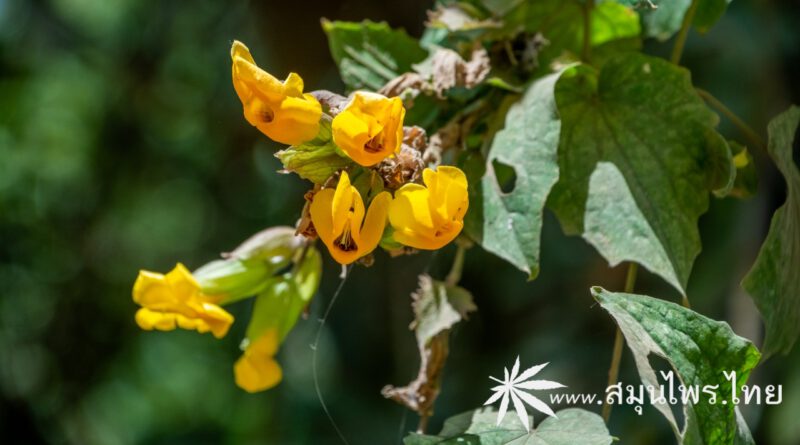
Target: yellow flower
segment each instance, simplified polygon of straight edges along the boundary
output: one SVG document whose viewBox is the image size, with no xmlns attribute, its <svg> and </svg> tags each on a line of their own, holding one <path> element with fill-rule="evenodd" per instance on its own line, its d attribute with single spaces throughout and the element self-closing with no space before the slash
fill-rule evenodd
<svg viewBox="0 0 800 445">
<path fill-rule="evenodd" d="M 276 329 L 271 329 L 247 346 L 243 354 L 234 365 L 235 383 L 241 388 L 248 392 L 253 393 L 270 389 L 279 383 L 282 378 L 282 370 L 274 358 L 278 348 L 278 333 Z"/>
<path fill-rule="evenodd" d="M 317 135 L 322 111 L 320 103 L 310 94 L 303 94 L 303 79 L 295 73 L 291 73 L 283 83 L 257 66 L 247 47 L 239 41 L 234 41 L 231 49 L 233 85 L 243 105 L 245 117 L 250 124 L 275 141 L 290 145 L 297 145 L 312 139 Z"/>
<path fill-rule="evenodd" d="M 365 216 L 365 207 L 361 196 L 357 189 L 351 185 L 348 174 L 343 171 L 336 189 L 323 189 L 314 195 L 310 208 L 311 218 L 319 238 L 324 242 L 334 259 L 341 264 L 349 264 L 374 250 L 378 244 L 386 225 L 387 213 L 392 196 L 387 192 L 381 192 L 373 200 Z"/>
<path fill-rule="evenodd" d="M 182 264 L 178 263 L 174 269 L 165 275 L 144 270 L 140 271 L 133 288 L 133 301 L 143 307 L 137 311 L 135 318 L 137 323 L 142 329 L 149 330 L 156 329 L 165 331 L 173 330 L 177 327 L 197 331 L 201 333 L 210 332 L 217 338 L 223 338 L 233 322 L 233 316 L 216 304 L 216 299 L 202 293 L 199 285 L 192 275 Z"/>
<path fill-rule="evenodd" d="M 389 208 L 389 219 L 394 231 L 394 238 L 397 242 L 417 249 L 430 250 L 439 249 L 453 240 L 463 228 L 463 219 L 468 207 L 467 178 L 459 168 L 448 166 L 439 166 L 437 170 L 425 169 L 423 173 L 424 186 L 417 184 L 406 184 L 395 192 L 395 197 Z"/>
<path fill-rule="evenodd" d="M 358 91 L 344 109 L 332 120 L 332 133 L 335 144 L 357 163 L 363 166 L 373 166 L 385 158 L 400 150 L 403 137 L 403 122 L 405 111 L 401 99 L 395 97 L 391 99 L 376 93 Z"/>
</svg>

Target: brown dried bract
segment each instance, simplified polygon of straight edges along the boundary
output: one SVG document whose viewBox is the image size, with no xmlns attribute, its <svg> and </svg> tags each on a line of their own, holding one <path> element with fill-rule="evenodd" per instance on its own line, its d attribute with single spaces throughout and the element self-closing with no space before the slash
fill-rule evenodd
<svg viewBox="0 0 800 445">
<path fill-rule="evenodd" d="M 312 221 L 310 213 L 310 207 L 313 197 L 320 188 L 318 185 L 314 189 L 309 191 L 304 194 L 305 204 L 302 210 L 300 219 L 298 221 L 295 233 L 297 235 L 301 235 L 309 239 L 317 239 L 317 233 Z"/>
<path fill-rule="evenodd" d="M 389 97 L 401 96 L 405 91 L 411 91 L 411 96 L 414 97 L 425 87 L 425 81 L 417 72 L 407 72 L 391 80 L 378 91 L 379 93 Z"/>
<path fill-rule="evenodd" d="M 325 111 L 326 110 L 333 117 L 339 114 L 349 101 L 349 98 L 340 95 L 327 90 L 316 90 L 309 93 L 318 101 L 319 101 Z"/>
<path fill-rule="evenodd" d="M 461 126 L 457 123 L 451 122 L 438 130 L 430 139 L 430 141 L 423 155 L 423 162 L 427 165 L 438 165 L 441 161 L 443 152 L 455 146 L 458 142 L 461 136 Z"/>
<path fill-rule="evenodd" d="M 396 189 L 407 183 L 418 182 L 425 164 L 422 159 L 422 153 L 418 150 L 407 145 L 403 144 L 400 152 L 391 157 L 387 158 L 378 165 L 377 170 L 387 188 Z"/>
<path fill-rule="evenodd" d="M 484 80 L 490 71 L 490 61 L 487 51 L 482 47 L 477 47 L 472 52 L 470 60 L 466 61 L 455 51 L 448 49 L 439 49 L 434 55 L 432 60 L 431 85 L 432 90 L 439 98 L 443 98 L 446 91 L 455 87 L 473 88 Z"/>
<path fill-rule="evenodd" d="M 417 249 L 407 246 L 403 246 L 398 248 L 386 250 L 387 253 L 393 258 L 406 255 L 413 255 L 419 252 Z"/>
<path fill-rule="evenodd" d="M 385 183 L 384 184 L 387 188 L 396 189 L 407 183 L 419 182 L 421 177 L 421 173 L 425 166 L 422 154 L 427 145 L 427 139 L 424 129 L 414 126 L 412 127 L 404 127 L 404 138 L 400 152 L 391 157 L 385 159 L 375 168 Z"/>
<path fill-rule="evenodd" d="M 479 46 L 472 51 L 469 61 L 464 60 L 458 53 L 452 50 L 443 48 L 436 51 L 430 60 L 430 73 L 426 68 L 419 72 L 407 72 L 391 80 L 380 89 L 379 93 L 388 97 L 402 96 L 408 107 L 413 106 L 413 99 L 421 92 L 428 94 L 434 94 L 441 99 L 446 91 L 455 87 L 473 88 L 482 82 L 488 74 L 491 67 L 488 53 L 483 47 Z"/>
<path fill-rule="evenodd" d="M 428 145 L 426 131 L 422 128 L 418 126 L 405 126 L 404 129 L 403 144 L 405 144 L 422 152 Z"/>
</svg>

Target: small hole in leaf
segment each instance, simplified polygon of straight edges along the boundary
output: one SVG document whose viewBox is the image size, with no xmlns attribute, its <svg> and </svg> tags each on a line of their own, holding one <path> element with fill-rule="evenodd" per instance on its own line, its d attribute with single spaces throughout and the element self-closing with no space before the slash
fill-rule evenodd
<svg viewBox="0 0 800 445">
<path fill-rule="evenodd" d="M 515 187 L 517 179 L 515 169 L 511 166 L 494 159 L 492 163 L 498 185 L 503 193 L 506 194 L 512 193 Z"/>
</svg>

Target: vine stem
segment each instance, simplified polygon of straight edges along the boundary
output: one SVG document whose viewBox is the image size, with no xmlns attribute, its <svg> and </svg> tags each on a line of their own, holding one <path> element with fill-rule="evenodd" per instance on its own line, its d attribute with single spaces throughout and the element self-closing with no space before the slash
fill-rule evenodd
<svg viewBox="0 0 800 445">
<path fill-rule="evenodd" d="M 585 0 L 583 11 L 584 26 L 583 45 L 582 57 L 584 61 L 588 63 L 591 57 L 591 33 L 592 29 L 591 22 L 591 13 L 594 7 L 595 0 Z"/>
<path fill-rule="evenodd" d="M 701 98 L 731 121 L 748 140 L 755 146 L 766 153 L 766 145 L 759 135 L 746 123 L 720 101 L 709 92 L 703 89 L 695 88 L 696 92 Z"/>
<path fill-rule="evenodd" d="M 683 50 L 699 3 L 699 0 L 692 0 L 690 5 L 684 16 L 683 21 L 674 45 L 673 48 L 670 59 L 673 64 L 679 65 Z"/>
<path fill-rule="evenodd" d="M 463 269 L 464 260 L 466 251 L 468 247 L 462 244 L 458 244 L 458 247 L 452 264 L 451 269 L 445 279 L 445 283 L 450 286 L 454 286 L 460 281 Z"/>
<path fill-rule="evenodd" d="M 619 327 L 616 328 L 615 339 L 612 354 L 612 359 L 608 375 L 608 382 L 607 387 L 615 384 L 618 379 L 621 359 L 624 342 L 624 338 Z M 634 289 L 638 268 L 637 263 L 631 262 L 628 267 L 624 291 L 626 293 L 632 293 Z M 607 423 L 609 419 L 613 405 L 604 400 L 602 415 L 603 419 Z"/>
<path fill-rule="evenodd" d="M 418 434 L 424 434 L 427 428 L 430 417 L 431 416 L 425 415 L 421 415 L 419 421 L 417 431 Z"/>
</svg>

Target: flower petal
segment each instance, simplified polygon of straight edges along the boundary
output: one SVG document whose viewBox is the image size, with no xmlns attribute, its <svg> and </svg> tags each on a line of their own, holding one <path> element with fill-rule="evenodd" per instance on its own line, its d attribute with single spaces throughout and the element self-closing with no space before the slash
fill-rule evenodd
<svg viewBox="0 0 800 445">
<path fill-rule="evenodd" d="M 373 166 L 387 157 L 400 150 L 403 134 L 402 123 L 406 112 L 399 98 L 388 98 L 376 93 L 357 91 L 342 111 L 333 119 L 332 126 L 333 140 L 349 157 L 362 166 Z"/>
<path fill-rule="evenodd" d="M 380 240 L 386 226 L 388 210 L 392 199 L 391 195 L 387 192 L 380 192 L 372 201 L 366 215 L 357 240 L 359 245 L 359 249 L 367 252 L 370 252 L 376 248 Z"/>
<path fill-rule="evenodd" d="M 342 171 L 333 196 L 332 206 L 331 208 L 333 233 L 336 237 L 343 232 L 345 224 L 348 222 L 348 216 L 350 211 L 353 206 L 356 199 L 362 200 L 356 189 L 352 187 L 348 175 L 346 171 Z"/>
<path fill-rule="evenodd" d="M 335 237 L 333 227 L 332 207 L 335 193 L 334 189 L 324 189 L 314 194 L 309 210 L 310 215 L 316 231 L 321 240 L 329 247 Z"/>
<path fill-rule="evenodd" d="M 257 339 L 247 347 L 243 354 L 234 365 L 235 380 L 238 387 L 252 393 L 266 390 L 278 384 L 282 378 L 282 370 L 274 358 L 278 345 L 278 337 L 276 329 L 272 329 Z"/>
</svg>

